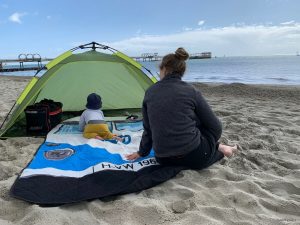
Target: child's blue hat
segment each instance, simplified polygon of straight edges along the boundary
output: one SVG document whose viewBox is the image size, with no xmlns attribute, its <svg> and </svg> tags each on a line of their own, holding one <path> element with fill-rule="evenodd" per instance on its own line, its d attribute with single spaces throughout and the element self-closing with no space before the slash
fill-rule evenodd
<svg viewBox="0 0 300 225">
<path fill-rule="evenodd" d="M 87 100 L 86 108 L 89 109 L 91 109 L 96 110 L 101 108 L 102 106 L 102 102 L 101 98 L 98 94 L 94 93 L 90 93 L 92 94 L 88 95 Z"/>
</svg>

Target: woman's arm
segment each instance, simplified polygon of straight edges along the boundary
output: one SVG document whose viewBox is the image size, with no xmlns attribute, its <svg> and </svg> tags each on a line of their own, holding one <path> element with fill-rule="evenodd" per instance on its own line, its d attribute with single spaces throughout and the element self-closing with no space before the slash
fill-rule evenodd
<svg viewBox="0 0 300 225">
<path fill-rule="evenodd" d="M 213 135 L 216 140 L 216 141 L 221 137 L 222 131 L 222 125 L 220 121 L 215 115 L 208 104 L 199 91 L 195 90 L 195 97 L 196 103 L 195 110 L 196 114 L 199 119 L 201 123 L 201 126 Z"/>
<path fill-rule="evenodd" d="M 141 157 L 147 156 L 150 152 L 152 147 L 152 135 L 150 127 L 149 120 L 147 112 L 147 108 L 145 102 L 143 102 L 142 112 L 143 116 L 143 123 L 144 129 L 142 137 L 140 144 L 139 151 L 137 152 L 125 155 L 126 159 L 131 160 L 135 160 Z"/>
<path fill-rule="evenodd" d="M 146 156 L 150 153 L 152 146 L 152 134 L 149 121 L 147 110 L 147 106 L 145 102 L 144 100 L 142 109 L 143 119 L 143 125 L 144 129 L 138 153 L 141 156 Z"/>
</svg>

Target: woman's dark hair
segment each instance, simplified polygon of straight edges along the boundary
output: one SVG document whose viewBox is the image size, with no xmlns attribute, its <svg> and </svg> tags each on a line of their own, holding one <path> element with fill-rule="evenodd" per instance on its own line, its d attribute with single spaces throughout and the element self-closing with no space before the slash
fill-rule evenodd
<svg viewBox="0 0 300 225">
<path fill-rule="evenodd" d="M 175 55 L 174 53 L 170 53 L 170 54 L 164 56 L 161 63 L 159 67 L 161 69 L 165 68 L 166 70 L 166 74 L 176 73 L 177 74 L 181 77 L 182 77 L 186 69 L 186 62 L 185 62 L 189 57 L 189 55 L 184 48 L 180 47 L 175 51 Z"/>
</svg>

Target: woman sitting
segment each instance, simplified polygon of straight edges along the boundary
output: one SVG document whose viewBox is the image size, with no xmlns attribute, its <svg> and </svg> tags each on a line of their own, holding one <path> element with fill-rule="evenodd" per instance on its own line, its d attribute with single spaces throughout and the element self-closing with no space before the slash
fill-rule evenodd
<svg viewBox="0 0 300 225">
<path fill-rule="evenodd" d="M 218 141 L 221 136 L 222 128 L 220 121 L 215 115 L 208 104 L 199 91 L 198 91 L 191 85 L 183 81 L 182 78 L 186 69 L 186 65 L 185 61 L 189 58 L 189 54 L 182 48 L 178 48 L 175 53 L 164 56 L 160 66 L 160 81 L 151 86 L 145 93 L 142 109 L 144 130 L 141 141 L 139 151 L 126 156 L 128 160 L 134 160 L 148 155 L 153 147 L 156 159 L 161 164 L 184 166 L 193 169 L 202 169 L 211 165 L 221 159 L 225 156 L 230 157 L 237 148 L 237 146 L 232 147 L 218 143 Z"/>
</svg>

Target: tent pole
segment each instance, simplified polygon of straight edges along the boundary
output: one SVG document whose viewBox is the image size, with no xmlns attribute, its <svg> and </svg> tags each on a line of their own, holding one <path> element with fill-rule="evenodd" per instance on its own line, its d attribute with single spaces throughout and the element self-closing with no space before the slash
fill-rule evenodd
<svg viewBox="0 0 300 225">
<path fill-rule="evenodd" d="M 15 106 L 17 101 L 15 101 L 15 102 L 8 113 L 7 114 L 5 118 L 0 127 L 0 131 L 1 130 L 4 124 L 12 111 Z"/>
</svg>

